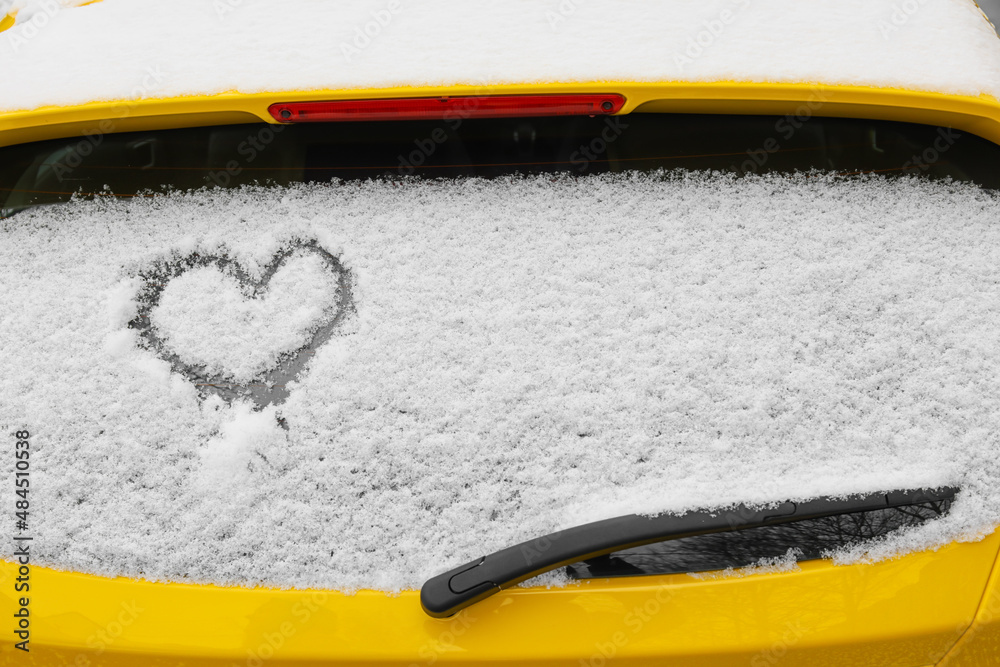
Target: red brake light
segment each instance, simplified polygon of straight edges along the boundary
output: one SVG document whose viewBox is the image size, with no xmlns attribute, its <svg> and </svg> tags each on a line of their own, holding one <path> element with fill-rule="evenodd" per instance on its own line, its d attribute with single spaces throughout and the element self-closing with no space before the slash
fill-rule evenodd
<svg viewBox="0 0 1000 667">
<path fill-rule="evenodd" d="M 283 123 L 433 119 L 518 117 L 580 115 L 609 115 L 619 112 L 626 99 L 620 94 L 565 94 L 554 95 L 457 96 L 453 97 L 377 99 L 311 102 L 277 103 L 270 106 L 269 111 L 276 120 Z"/>
</svg>

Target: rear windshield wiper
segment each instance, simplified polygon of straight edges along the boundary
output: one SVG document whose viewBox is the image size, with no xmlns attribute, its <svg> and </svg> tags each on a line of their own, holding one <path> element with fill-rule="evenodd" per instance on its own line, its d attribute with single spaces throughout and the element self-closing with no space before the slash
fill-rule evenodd
<svg viewBox="0 0 1000 667">
<path fill-rule="evenodd" d="M 630 515 L 604 520 L 567 529 L 493 553 L 429 579 L 421 588 L 421 604 L 426 613 L 435 618 L 445 618 L 500 591 L 543 573 L 563 566 L 646 544 L 715 533 L 722 533 L 846 514 L 874 511 L 953 499 L 958 492 L 958 488 L 946 487 L 932 490 L 898 491 L 838 499 L 822 498 L 800 503 L 786 502 L 769 509 L 754 509 L 741 505 L 715 512 L 692 512 L 682 515 L 664 515 L 653 517 Z"/>
</svg>

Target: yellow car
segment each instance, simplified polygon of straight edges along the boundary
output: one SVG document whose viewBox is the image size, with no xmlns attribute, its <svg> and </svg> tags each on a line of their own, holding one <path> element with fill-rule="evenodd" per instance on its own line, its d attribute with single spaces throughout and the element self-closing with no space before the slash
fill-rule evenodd
<svg viewBox="0 0 1000 667">
<path fill-rule="evenodd" d="M 414 504 L 445 517 L 480 558 L 440 552 L 437 562 L 419 562 L 424 586 L 396 586 L 393 572 L 368 572 L 368 586 L 313 587 L 272 573 L 298 568 L 297 551 L 332 547 L 296 542 L 279 516 L 268 535 L 247 535 L 207 570 L 192 570 L 185 545 L 156 541 L 184 518 L 155 502 L 141 511 L 172 518 L 138 536 L 123 504 L 94 510 L 110 528 L 86 522 L 88 475 L 105 476 L 125 497 L 138 498 L 145 474 L 126 459 L 146 446 L 151 468 L 165 465 L 164 444 L 144 434 L 143 402 L 169 415 L 168 430 L 194 429 L 218 450 L 179 449 L 172 460 L 198 478 L 194 486 L 211 501 L 195 518 L 210 522 L 268 471 L 279 476 L 293 466 L 272 443 L 284 443 L 300 457 L 313 456 L 294 431 L 317 432 L 343 422 L 341 406 L 370 399 L 361 389 L 308 384 L 335 371 L 353 351 L 328 352 L 373 324 L 369 303 L 386 298 L 366 275 L 399 276 L 399 291 L 414 284 L 404 264 L 392 269 L 392 253 L 416 252 L 429 228 L 396 226 L 364 248 L 392 247 L 388 257 L 371 258 L 324 231 L 308 236 L 314 209 L 294 207 L 313 188 L 363 199 L 368 188 L 400 190 L 385 208 L 420 211 L 421 197 L 470 198 L 490 210 L 543 221 L 549 201 L 531 193 L 551 182 L 601 214 L 636 215 L 627 198 L 602 209 L 607 190 L 692 181 L 692 198 L 669 200 L 686 211 L 701 210 L 696 199 L 721 183 L 776 199 L 786 177 L 804 194 L 817 183 L 854 183 L 875 198 L 881 175 L 902 175 L 907 188 L 927 182 L 944 202 L 951 187 L 971 201 L 1000 185 L 1000 101 L 994 96 L 835 82 L 595 79 L 590 81 L 426 85 L 188 93 L 37 105 L 0 111 L 0 251 L 11 261 L 3 310 L 3 400 L 10 534 L 0 571 L 0 610 L 7 620 L 0 651 L 2 665 L 220 665 L 678 665 L 970 667 L 1000 665 L 1000 533 L 969 530 L 935 543 L 934 522 L 960 510 L 975 479 L 905 478 L 858 468 L 858 481 L 822 482 L 793 493 L 775 469 L 775 485 L 729 503 L 724 492 L 682 512 L 645 511 L 611 491 L 593 511 L 513 546 L 491 542 L 497 515 L 520 505 L 508 496 L 492 514 L 464 497 L 436 500 L 437 490 L 403 475 L 418 492 L 356 482 L 388 509 L 357 521 L 375 523 Z M 289 355 L 255 359 L 272 333 L 251 318 L 250 342 L 227 339 L 211 309 L 183 310 L 168 287 L 201 270 L 235 277 L 249 299 L 288 288 L 286 303 L 311 296 L 282 283 L 281 270 L 294 260 L 326 277 L 336 301 Z M 225 243 L 193 223 L 218 195 L 231 230 L 263 206 L 293 219 L 294 245 L 260 234 L 260 266 L 230 258 Z M 89 364 L 67 357 L 47 385 L 30 371 L 73 334 L 27 333 L 101 308 L 95 330 L 115 332 L 79 343 L 119 370 L 92 384 Z M 500 286 L 525 273 L 586 299 L 593 266 L 573 265 L 554 277 L 521 261 L 508 235 L 491 274 Z M 616 460 L 635 453 L 624 445 L 610 453 L 585 405 L 565 426 L 586 463 L 604 461 L 612 477 Z M 357 408 L 403 421 L 417 419 L 428 403 L 372 369 L 386 402 Z M 351 466 L 320 454 L 308 465 L 342 481 L 401 450 L 364 443 Z M 525 407 L 510 376 L 498 375 L 491 388 L 511 413 L 544 421 L 571 403 Z M 89 261 L 116 267 L 102 299 L 77 299 L 73 285 L 90 279 L 73 268 Z M 169 253 L 122 220 L 142 210 L 179 239 Z M 384 352 L 418 368 L 435 343 L 409 331 L 392 331 L 410 344 Z M 108 0 L 52 11 L 51 21 L 94 20 L 125 3 Z M 95 257 L 86 239 L 100 234 L 101 215 L 128 253 Z M 904 554 L 856 555 L 908 530 L 925 531 Z M 445 336 L 487 315 L 451 309 L 431 310 Z M 535 481 L 569 493 L 598 487 L 562 460 L 564 478 Z M 359 568 L 385 550 L 425 547 L 365 543 L 360 529 L 357 554 L 334 556 Z M 269 542 L 284 559 L 272 568 L 248 559 L 245 545 Z M 393 28 L 397 2 L 373 12 L 369 37 Z M 76 437 L 110 441 L 123 458 L 74 449 Z M 448 458 L 474 446 L 437 441 L 446 427 L 420 441 Z M 59 406 L 76 392 L 104 407 L 101 416 Z M 170 340 L 163 323 L 172 311 L 198 335 Z M 45 280 L 65 291 L 65 313 L 43 316 L 60 295 L 31 291 Z M 556 30 L 583 8 L 564 2 L 544 19 Z M 516 436 L 499 411 L 481 428 L 493 438 Z M 442 301 L 465 289 L 452 272 L 431 290 Z M 223 545 L 248 517 L 240 515 L 205 539 Z M 0 18 L 0 41 L 29 16 L 23 9 Z M 524 347 L 535 330 L 527 319 L 494 335 L 521 336 Z M 546 459 L 544 437 L 509 455 Z M 298 501 L 268 498 L 290 516 L 311 517 Z M 444 207 L 438 220 L 443 230 L 470 210 Z M 458 364 L 435 382 L 473 383 Z M 319 481 L 306 505 L 334 502 Z M 443 234 L 436 242 L 462 251 L 469 240 Z M 212 296 L 229 288 L 210 281 L 189 287 Z M 345 57 L 363 58 L 367 42 L 348 42 Z M 525 198 L 489 203 L 496 186 Z M 499 217 L 477 231 L 484 239 L 508 223 Z M 204 351 L 203 341 L 215 335 L 232 348 Z M 755 475 L 752 461 L 742 460 L 732 479 Z M 629 302 L 630 296 L 602 293 L 594 303 Z M 732 450 L 715 441 L 704 465 Z M 218 20 L 243 10 L 240 2 L 225 2 Z M 510 458 L 481 456 L 509 475 Z M 837 469 L 838 452 L 809 453 Z M 583 228 L 557 239 L 572 249 L 575 234 L 590 242 Z M 263 572 L 238 585 L 249 562 Z M 208 352 L 240 371 L 219 372 Z M 312 404 L 295 403 L 295 392 L 318 395 Z M 568 324 L 559 345 L 579 344 Z M 52 240 L 82 224 L 72 243 Z M 668 260 L 657 246 L 646 268 Z M 449 420 L 473 419 L 457 404 Z M 702 301 L 706 279 L 689 286 Z M 291 322 L 303 314 L 291 307 L 281 316 Z M 61 526 L 41 518 L 58 510 Z M 990 269 L 969 259 L 970 273 Z"/>
</svg>

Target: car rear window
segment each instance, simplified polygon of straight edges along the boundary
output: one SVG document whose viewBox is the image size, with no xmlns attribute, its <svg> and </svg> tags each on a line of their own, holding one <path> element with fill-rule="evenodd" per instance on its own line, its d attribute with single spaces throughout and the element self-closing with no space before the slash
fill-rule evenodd
<svg viewBox="0 0 1000 667">
<path fill-rule="evenodd" d="M 176 580 L 394 590 L 417 587 L 440 568 L 575 524 L 622 514 L 668 512 L 953 483 L 964 490 L 954 506 L 892 511 L 643 547 L 568 569 L 578 577 L 742 567 L 769 558 L 807 559 L 868 544 L 880 554 L 945 543 L 995 522 L 997 465 L 989 434 L 997 430 L 995 280 L 998 147 L 977 137 L 942 127 L 848 119 L 645 114 L 614 118 L 529 119 L 287 126 L 243 125 L 74 138 L 0 149 L 0 232 L 6 253 L 0 276 L 13 317 L 0 318 L 1 374 L 18 380 L 0 387 L 0 400 L 40 431 L 38 465 L 55 481 L 43 492 L 47 518 L 37 536 L 51 546 L 49 564 L 74 570 Z"/>
<path fill-rule="evenodd" d="M 566 173 L 576 175 L 660 169 L 715 170 L 740 174 L 821 170 L 841 173 L 915 174 L 973 182 L 992 189 L 1000 186 L 1000 148 L 983 139 L 948 128 L 892 122 L 801 116 L 758 116 L 636 114 L 601 118 L 457 119 L 437 121 L 370 122 L 278 126 L 258 124 L 87 136 L 0 149 L 0 212 L 7 216 L 31 206 L 61 202 L 73 197 L 150 195 L 175 190 L 262 184 L 281 185 L 363 179 L 494 177 L 513 174 Z"/>
</svg>

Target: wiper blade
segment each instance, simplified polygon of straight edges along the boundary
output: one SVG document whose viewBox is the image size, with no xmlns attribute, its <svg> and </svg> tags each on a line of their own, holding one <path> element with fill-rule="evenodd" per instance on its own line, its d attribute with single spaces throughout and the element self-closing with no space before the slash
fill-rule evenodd
<svg viewBox="0 0 1000 667">
<path fill-rule="evenodd" d="M 831 516 L 886 509 L 953 499 L 960 489 L 952 487 L 927 490 L 899 491 L 850 497 L 845 499 L 822 498 L 800 503 L 786 502 L 769 509 L 755 509 L 742 505 L 715 512 L 692 512 L 682 515 L 663 515 L 655 517 L 628 515 L 574 527 L 498 551 L 429 579 L 421 588 L 421 604 L 427 614 L 436 618 L 445 618 L 500 591 L 543 573 L 563 566 L 646 544 L 707 534 L 728 532 Z"/>
</svg>

